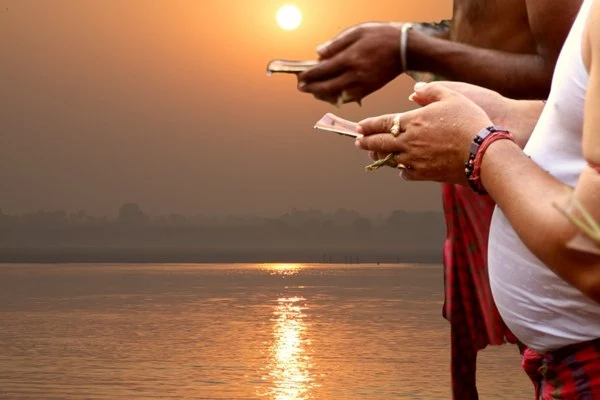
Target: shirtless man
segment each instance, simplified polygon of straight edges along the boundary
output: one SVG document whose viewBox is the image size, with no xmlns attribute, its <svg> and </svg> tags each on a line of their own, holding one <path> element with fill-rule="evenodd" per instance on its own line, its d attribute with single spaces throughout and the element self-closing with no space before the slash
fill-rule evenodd
<svg viewBox="0 0 600 400">
<path fill-rule="evenodd" d="M 453 10 L 453 18 L 447 30 L 431 35 L 418 24 L 406 30 L 406 57 L 402 60 L 400 48 L 403 23 L 366 23 L 347 29 L 337 37 L 317 48 L 321 62 L 315 67 L 297 76 L 299 91 L 312 94 L 318 99 L 333 103 L 358 101 L 384 86 L 403 72 L 422 71 L 430 73 L 437 79 L 457 80 L 484 86 L 513 98 L 545 99 L 548 95 L 555 63 L 563 43 L 581 4 L 581 0 L 540 1 L 528 0 L 455 0 Z M 491 344 L 495 345 L 516 340 L 501 320 L 492 298 L 487 273 L 487 242 L 494 202 L 488 196 L 480 196 L 464 186 L 443 184 L 443 198 L 448 237 L 444 246 L 445 300 L 443 314 L 451 324 L 451 341 L 453 398 L 458 399 L 477 399 L 475 368 L 477 351 Z"/>
</svg>

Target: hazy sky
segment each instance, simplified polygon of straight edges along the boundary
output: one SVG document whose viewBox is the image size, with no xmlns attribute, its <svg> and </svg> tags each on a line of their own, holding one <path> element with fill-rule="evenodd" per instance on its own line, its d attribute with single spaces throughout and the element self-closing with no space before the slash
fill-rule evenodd
<svg viewBox="0 0 600 400">
<path fill-rule="evenodd" d="M 391 168 L 368 174 L 362 169 L 369 161 L 367 154 L 355 149 L 351 139 L 312 130 L 313 123 L 329 110 L 352 120 L 409 108 L 410 79 L 403 77 L 365 100 L 362 108 L 350 104 L 338 110 L 297 91 L 294 76 L 265 76 L 265 65 L 272 58 L 305 59 L 314 57 L 314 47 L 350 25 L 367 20 L 434 20 L 451 16 L 451 0 L 392 1 L 354 0 L 292 0 L 304 13 L 303 25 L 295 31 L 282 31 L 275 22 L 276 9 L 287 1 L 251 0 L 0 0 L 0 208 L 11 214 L 45 208 L 84 209 L 95 214 L 114 214 L 123 202 L 138 202 L 144 210 L 154 214 L 172 212 L 213 214 L 242 213 L 277 214 L 295 207 L 328 210 L 351 208 L 367 214 L 386 213 L 394 209 L 427 210 L 440 208 L 439 185 L 403 182 Z"/>
</svg>

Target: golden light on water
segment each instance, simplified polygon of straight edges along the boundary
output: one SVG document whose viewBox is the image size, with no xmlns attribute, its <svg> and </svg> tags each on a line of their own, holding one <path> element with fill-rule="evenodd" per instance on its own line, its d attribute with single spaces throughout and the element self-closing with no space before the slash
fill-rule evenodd
<svg viewBox="0 0 600 400">
<path fill-rule="evenodd" d="M 303 311 L 307 308 L 304 297 L 283 297 L 278 299 L 273 313 L 274 317 L 273 335 L 274 339 L 270 349 L 270 359 L 267 369 L 268 377 L 266 377 L 270 382 L 268 397 L 277 400 L 299 400 L 312 398 L 310 391 L 314 384 L 311 375 L 311 359 L 309 350 L 310 342 L 307 338 L 307 329 L 305 321 L 306 315 Z"/>
<path fill-rule="evenodd" d="M 289 264 L 283 263 L 281 264 L 266 264 L 263 268 L 271 272 L 271 275 L 295 275 L 303 268 L 303 264 Z"/>
</svg>

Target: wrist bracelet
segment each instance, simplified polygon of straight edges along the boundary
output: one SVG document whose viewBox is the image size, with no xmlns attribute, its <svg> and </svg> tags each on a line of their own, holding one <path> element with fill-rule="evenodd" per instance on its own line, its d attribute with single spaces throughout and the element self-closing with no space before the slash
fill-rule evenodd
<svg viewBox="0 0 600 400">
<path fill-rule="evenodd" d="M 400 43 L 400 57 L 402 72 L 403 73 L 407 72 L 407 51 L 408 35 L 408 31 L 413 28 L 413 24 L 408 22 L 403 24 L 401 28 Z"/>
<path fill-rule="evenodd" d="M 491 126 L 483 129 L 475 136 L 469 150 L 469 157 L 465 165 L 465 174 L 471 188 L 477 193 L 483 195 L 487 193 L 481 182 L 480 169 L 484 153 L 491 144 L 497 140 L 504 139 L 514 140 L 512 136 L 507 129 L 497 126 Z"/>
<path fill-rule="evenodd" d="M 600 174 L 600 166 L 599 164 L 591 163 L 593 162 L 588 162 L 588 166 L 599 174 Z"/>
</svg>

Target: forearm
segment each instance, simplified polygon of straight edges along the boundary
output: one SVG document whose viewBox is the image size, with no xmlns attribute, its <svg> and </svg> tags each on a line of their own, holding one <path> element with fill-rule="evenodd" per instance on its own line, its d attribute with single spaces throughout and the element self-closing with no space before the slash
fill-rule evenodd
<svg viewBox="0 0 600 400">
<path fill-rule="evenodd" d="M 545 99 L 548 94 L 554 65 L 548 65 L 540 55 L 512 53 L 480 48 L 429 36 L 416 30 L 410 30 L 409 35 L 407 52 L 408 66 L 410 70 L 429 72 L 442 76 L 446 79 L 467 82 L 492 89 L 508 97 L 520 99 Z"/>
<path fill-rule="evenodd" d="M 497 122 L 500 125 L 512 132 L 519 147 L 524 148 L 532 132 L 535 127 L 544 108 L 545 103 L 538 100 L 516 100 L 506 98 L 506 107 L 501 120 Z"/>
<path fill-rule="evenodd" d="M 506 216 L 520 238 L 530 251 L 559 276 L 595 301 L 600 302 L 600 257 L 569 249 L 566 244 L 574 237 L 577 231 L 566 218 L 554 208 L 553 203 L 562 205 L 567 204 L 568 198 L 562 183 L 544 171 L 533 162 L 511 141 L 501 140 L 491 145 L 485 154 L 481 167 L 482 181 L 486 189 Z M 586 193 L 584 189 L 578 188 L 575 192 L 576 197 L 589 209 L 595 207 L 590 202 L 590 193 Z M 580 179 L 590 179 L 585 172 Z M 599 211 L 596 204 L 596 218 Z"/>
</svg>

